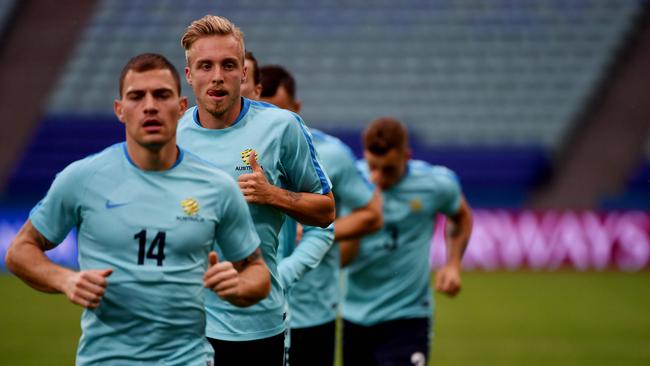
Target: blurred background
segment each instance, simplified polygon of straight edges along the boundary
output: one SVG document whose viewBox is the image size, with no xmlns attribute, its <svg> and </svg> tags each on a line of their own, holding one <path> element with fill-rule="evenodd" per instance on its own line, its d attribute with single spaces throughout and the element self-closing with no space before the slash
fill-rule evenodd
<svg viewBox="0 0 650 366">
<path fill-rule="evenodd" d="M 112 114 L 112 102 L 118 95 L 119 72 L 128 58 L 143 52 L 163 53 L 182 71 L 185 63 L 180 38 L 188 23 L 209 13 L 228 17 L 244 30 L 247 49 L 253 51 L 260 64 L 282 64 L 294 73 L 306 123 L 341 138 L 360 156 L 360 132 L 370 120 L 383 115 L 393 115 L 408 125 L 415 157 L 456 170 L 476 216 L 474 232 L 465 260 L 465 291 L 457 300 L 439 299 L 433 357 L 436 365 L 502 365 L 515 364 L 650 365 L 650 139 L 650 8 L 646 0 L 346 0 L 209 1 L 205 0 L 80 0 L 74 1 L 0 0 L 0 252 L 2 256 L 33 205 L 44 195 L 55 174 L 71 162 L 124 139 L 123 127 Z M 8 339 L 0 344 L 0 365 L 26 365 L 47 360 L 70 364 L 79 333 L 78 310 L 61 298 L 37 294 L 11 276 L 0 276 L 0 330 Z M 49 255 L 57 262 L 74 267 L 77 259 L 73 235 Z M 430 258 L 434 267 L 445 261 L 439 232 Z M 51 345 L 46 353 L 33 353 L 44 344 Z M 183 83 L 183 95 L 192 96 L 189 86 Z"/>
</svg>

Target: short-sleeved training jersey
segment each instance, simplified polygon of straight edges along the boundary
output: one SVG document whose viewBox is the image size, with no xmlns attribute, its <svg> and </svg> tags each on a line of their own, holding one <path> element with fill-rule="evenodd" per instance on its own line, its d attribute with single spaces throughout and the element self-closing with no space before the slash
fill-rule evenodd
<svg viewBox="0 0 650 366">
<path fill-rule="evenodd" d="M 179 145 L 214 164 L 236 179 L 241 175 L 253 172 L 249 162 L 249 156 L 253 150 L 270 183 L 290 191 L 326 194 L 331 191 L 329 179 L 324 173 L 313 145 L 311 135 L 298 115 L 270 104 L 242 98 L 242 109 L 234 124 L 222 129 L 208 129 L 201 126 L 197 107 L 190 108 L 180 120 L 177 135 Z M 208 317 L 207 337 L 230 341 L 243 341 L 267 338 L 281 333 L 286 327 L 284 316 L 284 297 L 282 288 L 278 279 L 276 254 L 278 245 L 278 235 L 285 217 L 284 213 L 272 206 L 251 204 L 249 208 L 257 231 L 260 237 L 263 255 L 271 273 L 272 290 L 269 296 L 257 304 L 246 308 L 235 307 L 211 293 L 206 295 L 206 306 Z"/>
<path fill-rule="evenodd" d="M 425 162 L 410 160 L 406 172 L 399 182 L 389 189 L 382 191 L 384 220 L 384 228 L 363 238 L 358 255 L 348 267 L 347 293 L 343 303 L 343 317 L 351 322 L 367 326 L 395 319 L 421 317 L 431 317 L 433 309 L 432 294 L 429 283 L 430 279 L 429 254 L 434 227 L 434 222 L 437 212 L 449 215 L 455 214 L 459 209 L 461 200 L 461 190 L 456 175 L 449 169 L 439 166 L 433 166 Z M 366 161 L 360 161 L 359 166 L 366 176 L 370 176 Z"/>
<path fill-rule="evenodd" d="M 129 160 L 126 144 L 120 143 L 70 165 L 58 174 L 45 198 L 35 206 L 29 215 L 33 226 L 51 242 L 59 244 L 72 228 L 77 228 L 78 258 L 81 270 L 96 269 L 114 269 L 98 309 L 84 309 L 81 322 L 82 334 L 77 353 L 77 365 L 111 364 L 130 365 L 152 364 L 204 366 L 210 357 L 206 348 L 203 276 L 207 268 L 209 251 L 218 249 L 221 259 L 234 261 L 240 260 L 254 252 L 259 243 L 246 202 L 233 179 L 212 165 L 192 154 L 179 149 L 179 156 L 174 166 L 166 171 L 142 171 Z M 218 240 L 220 248 L 213 247 Z"/>
</svg>

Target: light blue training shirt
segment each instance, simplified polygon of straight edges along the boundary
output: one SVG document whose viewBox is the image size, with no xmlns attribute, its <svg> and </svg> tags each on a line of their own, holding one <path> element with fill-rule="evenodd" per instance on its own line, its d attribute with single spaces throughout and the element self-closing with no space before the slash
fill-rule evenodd
<svg viewBox="0 0 650 366">
<path fill-rule="evenodd" d="M 253 150 L 270 183 L 290 191 L 326 194 L 330 192 L 331 186 L 329 179 L 322 168 L 312 142 L 312 136 L 298 115 L 266 103 L 242 98 L 242 110 L 232 125 L 222 129 L 209 129 L 201 126 L 197 107 L 190 108 L 180 120 L 177 134 L 178 144 L 216 165 L 236 179 L 243 174 L 252 173 L 249 156 Z M 272 290 L 269 296 L 257 304 L 244 308 L 234 306 L 211 293 L 206 294 L 207 324 L 206 335 L 211 338 L 229 341 L 245 341 L 267 338 L 281 333 L 286 329 L 285 314 L 285 301 L 277 270 L 278 235 L 285 219 L 285 214 L 272 206 L 251 204 L 249 208 L 260 239 L 264 259 L 271 273 Z"/>
<path fill-rule="evenodd" d="M 422 161 L 412 160 L 408 162 L 406 174 L 396 184 L 387 190 L 382 190 L 384 221 L 383 229 L 362 238 L 358 255 L 348 267 L 347 293 L 343 303 L 343 318 L 359 325 L 369 326 L 394 319 L 431 317 L 433 310 L 433 296 L 430 287 L 430 268 L 429 264 L 431 241 L 434 231 L 436 213 L 452 215 L 459 211 L 462 195 L 458 179 L 452 171 L 442 166 L 434 166 Z M 359 167 L 368 178 L 369 173 L 366 161 L 359 161 Z"/>
<path fill-rule="evenodd" d="M 77 365 L 133 365 L 152 364 L 205 366 L 212 356 L 205 337 L 205 321 L 203 276 L 207 268 L 209 251 L 217 249 L 222 260 L 239 261 L 254 252 L 259 243 L 246 202 L 232 178 L 204 160 L 181 149 L 174 167 L 164 171 L 144 171 L 135 166 L 129 158 L 125 142 L 112 146 L 99 153 L 73 163 L 58 174 L 44 199 L 37 204 L 29 215 L 34 227 L 52 243 L 59 244 L 73 227 L 77 229 L 78 259 L 81 270 L 112 268 L 104 296 L 96 309 L 84 309 L 81 322 L 82 333 L 77 352 Z"/>
</svg>

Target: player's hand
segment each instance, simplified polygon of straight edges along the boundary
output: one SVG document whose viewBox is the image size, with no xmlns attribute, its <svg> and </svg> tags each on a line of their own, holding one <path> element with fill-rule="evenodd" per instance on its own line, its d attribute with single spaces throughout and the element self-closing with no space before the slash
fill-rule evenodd
<svg viewBox="0 0 650 366">
<path fill-rule="evenodd" d="M 102 270 L 88 270 L 77 272 L 73 272 L 66 278 L 63 289 L 63 292 L 72 303 L 91 309 L 97 308 L 105 292 L 105 289 L 108 284 L 107 277 L 112 274 L 112 269 L 104 269 Z"/>
<path fill-rule="evenodd" d="M 435 287 L 436 291 L 443 293 L 449 296 L 453 297 L 459 293 L 461 289 L 462 283 L 461 285 L 460 266 L 447 264 L 436 272 L 435 279 Z"/>
<path fill-rule="evenodd" d="M 227 261 L 219 262 L 217 254 L 214 252 L 209 252 L 209 266 L 204 275 L 204 286 L 212 290 L 220 297 L 228 301 L 238 298 L 239 294 L 239 274 L 231 262 Z"/>
<path fill-rule="evenodd" d="M 268 204 L 272 201 L 273 196 L 276 192 L 276 187 L 269 183 L 262 168 L 256 160 L 255 155 L 255 151 L 251 151 L 249 159 L 249 162 L 252 169 L 253 173 L 244 174 L 238 177 L 238 184 L 247 202 L 258 204 Z"/>
</svg>

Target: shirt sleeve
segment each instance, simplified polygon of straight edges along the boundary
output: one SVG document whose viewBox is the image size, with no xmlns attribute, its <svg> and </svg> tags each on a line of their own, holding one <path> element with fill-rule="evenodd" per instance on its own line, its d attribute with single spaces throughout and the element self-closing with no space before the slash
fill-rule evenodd
<svg viewBox="0 0 650 366">
<path fill-rule="evenodd" d="M 287 182 L 289 184 L 288 189 L 295 192 L 302 192 L 326 194 L 331 191 L 331 183 L 323 168 L 317 153 L 313 146 L 311 134 L 300 117 L 296 114 L 291 114 L 291 118 L 295 118 L 287 126 L 282 136 L 282 140 L 281 163 L 285 173 Z"/>
<path fill-rule="evenodd" d="M 83 175 L 79 173 L 79 162 L 72 164 L 59 173 L 55 178 L 46 195 L 30 212 L 29 217 L 32 224 L 46 239 L 56 245 L 60 244 L 74 227 L 79 226 L 81 222 L 80 206 L 80 201 L 79 197 L 83 194 Z"/>
<path fill-rule="evenodd" d="M 362 174 L 357 167 L 353 154 L 347 146 L 340 145 L 332 156 L 327 159 L 335 159 L 329 166 L 335 165 L 335 171 L 333 169 L 331 178 L 333 182 L 334 187 L 333 191 L 337 204 L 341 204 L 353 210 L 366 206 L 372 198 L 374 187 Z"/>
<path fill-rule="evenodd" d="M 457 213 L 460 208 L 462 193 L 458 177 L 454 172 L 447 168 L 438 166 L 433 168 L 433 177 L 436 185 L 439 205 L 439 210 L 446 215 L 453 215 Z"/>
<path fill-rule="evenodd" d="M 333 245 L 334 239 L 334 225 L 332 224 L 324 229 L 317 227 L 307 226 L 303 226 L 303 236 L 299 245 L 292 247 L 293 251 L 282 259 L 278 266 L 278 271 L 281 283 L 285 291 L 289 289 L 305 275 L 308 271 L 317 267 Z M 286 235 L 284 240 L 293 240 L 295 243 L 295 236 Z M 285 248 L 290 245 L 283 243 Z"/>
<path fill-rule="evenodd" d="M 224 195 L 225 199 L 220 202 L 222 205 L 220 219 L 216 229 L 215 238 L 226 260 L 231 261 L 238 261 L 243 259 L 253 253 L 260 243 L 259 237 L 255 229 L 251 215 L 247 204 L 241 192 L 232 178 L 226 177 L 223 183 Z"/>
</svg>

